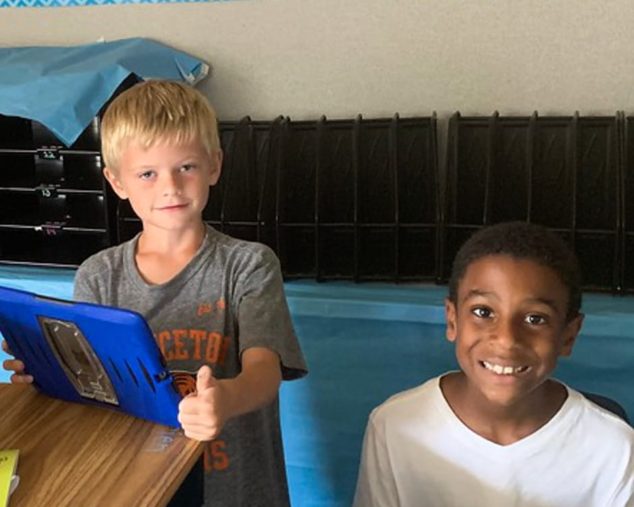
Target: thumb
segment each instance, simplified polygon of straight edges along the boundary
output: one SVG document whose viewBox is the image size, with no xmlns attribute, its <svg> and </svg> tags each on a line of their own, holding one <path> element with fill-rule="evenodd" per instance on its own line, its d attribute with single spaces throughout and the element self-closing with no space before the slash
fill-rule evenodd
<svg viewBox="0 0 634 507">
<path fill-rule="evenodd" d="M 213 376 L 212 369 L 208 366 L 204 365 L 199 369 L 197 373 L 196 384 L 196 391 L 200 392 L 213 387 L 216 385 L 216 380 Z"/>
</svg>

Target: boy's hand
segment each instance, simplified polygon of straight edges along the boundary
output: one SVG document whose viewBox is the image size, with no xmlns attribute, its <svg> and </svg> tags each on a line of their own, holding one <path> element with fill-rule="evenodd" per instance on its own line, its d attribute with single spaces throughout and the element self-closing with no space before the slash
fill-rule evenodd
<svg viewBox="0 0 634 507">
<path fill-rule="evenodd" d="M 15 359 L 11 359 L 3 361 L 3 369 L 14 372 L 10 378 L 10 383 L 32 383 L 34 378 L 30 375 L 24 374 L 25 366 L 23 362 L 19 360 Z M 12 355 L 7 343 L 6 340 L 2 340 L 2 350 L 8 354 Z"/>
<path fill-rule="evenodd" d="M 222 383 L 213 377 L 213 372 L 209 366 L 202 366 L 197 373 L 196 392 L 188 395 L 180 402 L 178 418 L 187 437 L 197 440 L 204 441 L 212 440 L 219 435 L 225 423 L 229 417 L 227 393 Z"/>
<path fill-rule="evenodd" d="M 275 352 L 263 347 L 253 347 L 242 352 L 242 371 L 237 377 L 219 380 L 213 377 L 212 370 L 207 366 L 201 367 L 197 373 L 196 392 L 187 396 L 180 402 L 178 419 L 187 437 L 203 441 L 212 440 L 219 435 L 225 423 L 231 418 L 257 410 L 273 402 L 276 398 L 281 380 L 280 356 Z"/>
</svg>

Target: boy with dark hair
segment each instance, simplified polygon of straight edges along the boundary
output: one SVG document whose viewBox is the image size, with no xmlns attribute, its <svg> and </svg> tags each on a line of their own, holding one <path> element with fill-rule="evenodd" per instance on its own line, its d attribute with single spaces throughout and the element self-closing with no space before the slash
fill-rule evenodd
<svg viewBox="0 0 634 507">
<path fill-rule="evenodd" d="M 279 419 L 278 390 L 281 380 L 298 378 L 306 374 L 306 366 L 296 338 L 285 299 L 279 261 L 269 247 L 228 237 L 202 222 L 202 212 L 207 203 L 210 188 L 219 180 L 222 159 L 215 114 L 205 97 L 187 84 L 157 80 L 138 84 L 115 98 L 103 117 L 101 132 L 106 179 L 121 199 L 127 199 L 142 222 L 143 232 L 124 244 L 103 251 L 87 259 L 76 272 L 74 299 L 139 311 L 146 318 L 170 368 L 177 377 L 177 386 L 188 386 L 179 407 L 179 420 L 187 437 L 209 442 L 205 455 L 206 483 L 206 506 L 284 506 L 289 504 Z M 5 368 L 15 371 L 11 381 L 31 381 L 18 360 L 6 361 Z M 125 337 L 112 337 L 120 341 L 125 348 Z"/>
<path fill-rule="evenodd" d="M 634 429 L 613 414 L 593 404 L 576 391 L 550 377 L 559 356 L 569 356 L 582 323 L 580 277 L 575 256 L 558 236 L 542 227 L 516 221 L 485 228 L 473 235 L 462 247 L 455 258 L 446 303 L 447 339 L 455 344 L 460 371 L 448 373 L 394 396 L 372 412 L 367 428 L 355 501 L 355 507 L 423 506 L 552 507 L 622 507 L 634 505 Z"/>
</svg>

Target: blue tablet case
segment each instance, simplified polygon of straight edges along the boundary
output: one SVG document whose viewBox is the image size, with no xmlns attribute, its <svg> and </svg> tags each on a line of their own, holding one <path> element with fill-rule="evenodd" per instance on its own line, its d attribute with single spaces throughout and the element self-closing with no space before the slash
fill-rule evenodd
<svg viewBox="0 0 634 507">
<path fill-rule="evenodd" d="M 43 297 L 29 292 L 0 287 L 0 331 L 7 341 L 14 356 L 25 363 L 27 373 L 33 376 L 36 389 L 50 396 L 73 402 L 102 406 L 155 422 L 178 428 L 177 414 L 180 397 L 175 388 L 160 351 L 146 322 L 140 314 L 127 310 L 85 303 L 78 303 Z"/>
</svg>

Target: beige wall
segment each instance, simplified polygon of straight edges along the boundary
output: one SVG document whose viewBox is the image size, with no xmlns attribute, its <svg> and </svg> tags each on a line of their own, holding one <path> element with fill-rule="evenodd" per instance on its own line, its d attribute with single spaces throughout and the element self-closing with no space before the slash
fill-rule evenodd
<svg viewBox="0 0 634 507">
<path fill-rule="evenodd" d="M 256 119 L 268 119 L 282 113 L 297 119 L 312 118 L 324 113 L 331 117 L 350 117 L 362 112 L 364 116 L 429 114 L 434 109 L 443 117 L 455 110 L 467 113 L 528 113 L 536 109 L 543 113 L 569 114 L 578 108 L 582 114 L 612 113 L 619 108 L 634 112 L 634 3 L 629 0 L 523 0 L 239 0 L 219 3 L 55 8 L 0 8 L 0 45 L 65 45 L 135 36 L 152 37 L 204 59 L 213 66 L 213 76 L 202 85 L 224 120 L 249 114 Z"/>
</svg>

